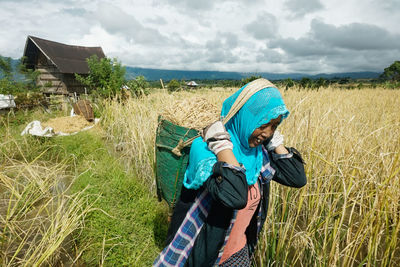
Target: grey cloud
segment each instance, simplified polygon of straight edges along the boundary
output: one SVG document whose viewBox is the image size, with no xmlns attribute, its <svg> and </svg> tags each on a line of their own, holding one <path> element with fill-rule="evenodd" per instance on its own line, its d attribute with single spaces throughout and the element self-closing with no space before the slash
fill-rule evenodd
<svg viewBox="0 0 400 267">
<path fill-rule="evenodd" d="M 221 34 L 223 41 L 228 48 L 234 48 L 238 46 L 238 39 L 237 35 L 236 35 L 232 33 L 225 33 Z"/>
<path fill-rule="evenodd" d="M 356 50 L 385 49 L 399 49 L 400 35 L 391 34 L 386 30 L 374 25 L 368 24 L 354 23 L 337 27 L 333 25 L 326 24 L 318 20 L 313 20 L 311 24 L 311 30 L 315 38 L 325 43 L 330 46 Z"/>
<path fill-rule="evenodd" d="M 318 20 L 312 20 L 310 32 L 299 38 L 277 38 L 268 42 L 268 49 L 259 51 L 259 60 L 266 60 L 272 63 L 290 64 L 290 68 L 294 71 L 321 72 L 331 72 L 370 71 L 379 71 L 389 64 L 395 58 L 400 56 L 400 49 L 397 45 L 400 41 L 400 36 L 392 34 L 385 30 L 374 25 L 355 23 L 339 26 L 330 25 Z M 285 53 L 279 55 L 270 49 L 280 49 Z"/>
<path fill-rule="evenodd" d="M 323 9 L 325 7 L 321 4 L 320 0 L 287 0 L 284 4 L 286 8 L 290 11 L 293 17 L 298 18 L 296 17 L 301 17 L 319 10 Z"/>
<path fill-rule="evenodd" d="M 217 37 L 213 40 L 208 41 L 206 44 L 206 48 L 209 49 L 217 49 L 221 48 L 226 49 L 231 49 L 237 47 L 238 43 L 238 37 L 232 33 L 217 33 Z"/>
<path fill-rule="evenodd" d="M 198 10 L 208 10 L 212 9 L 216 1 L 212 0 L 201 0 L 203 1 L 195 0 L 161 0 L 163 1 L 167 4 L 174 7 L 181 9 Z"/>
<path fill-rule="evenodd" d="M 235 3 L 239 4 L 243 4 L 247 6 L 250 5 L 258 4 L 263 2 L 266 0 L 221 0 L 217 1 L 211 0 L 160 0 L 163 2 L 178 9 L 185 10 L 193 12 L 200 11 L 204 11 L 213 9 L 217 4 L 221 4 L 227 2 Z M 159 4 L 159 2 L 156 3 Z"/>
<path fill-rule="evenodd" d="M 379 0 L 368 0 L 374 5 L 378 8 L 380 8 L 380 7 L 387 11 L 395 13 L 398 13 L 398 11 L 400 8 L 400 1 L 398 0 L 387 0 L 383 1 Z"/>
<path fill-rule="evenodd" d="M 239 60 L 238 56 L 233 54 L 232 49 L 236 47 L 238 42 L 237 36 L 231 33 L 217 33 L 216 38 L 207 42 L 205 46 L 206 52 L 206 58 L 209 63 L 233 63 Z"/>
<path fill-rule="evenodd" d="M 88 11 L 82 8 L 63 8 L 65 9 L 61 9 L 60 13 L 65 13 L 69 14 L 73 16 L 79 16 L 77 17 L 82 16 L 88 14 Z"/>
<path fill-rule="evenodd" d="M 237 56 L 233 55 L 232 51 L 219 48 L 220 49 L 215 49 L 208 51 L 207 58 L 207 62 L 212 63 L 232 63 L 236 62 L 239 58 Z"/>
<path fill-rule="evenodd" d="M 366 50 L 377 50 L 381 49 L 385 50 L 399 50 L 398 43 L 400 43 L 400 35 L 394 35 L 383 29 L 373 25 L 356 23 L 340 26 L 339 27 L 324 23 L 318 20 L 313 20 L 311 24 L 311 31 L 304 36 L 297 39 L 291 38 L 277 38 L 267 43 L 269 48 L 282 48 L 286 53 L 297 56 L 307 56 L 330 55 L 342 53 L 344 49 L 357 51 Z"/>
<path fill-rule="evenodd" d="M 260 40 L 264 40 L 272 38 L 276 36 L 278 32 L 278 23 L 276 17 L 269 13 L 265 12 L 263 13 L 258 15 L 256 19 L 252 22 L 248 24 L 245 26 L 245 30 L 255 38 Z"/>
<path fill-rule="evenodd" d="M 308 37 L 302 37 L 298 39 L 290 38 L 280 38 L 273 40 L 268 43 L 269 48 L 280 48 L 289 54 L 296 56 L 315 56 L 329 54 L 335 52 L 334 48 L 330 48 L 318 41 L 311 37 L 307 36 Z"/>
<path fill-rule="evenodd" d="M 158 25 L 166 25 L 167 23 L 166 19 L 160 16 L 155 16 L 157 17 L 154 17 L 146 19 L 146 23 L 147 22 Z"/>
<path fill-rule="evenodd" d="M 135 42 L 143 44 L 155 44 L 160 43 L 160 40 L 163 40 L 164 44 L 168 41 L 166 37 L 161 35 L 157 30 L 151 28 L 145 27 L 141 24 L 132 16 L 126 13 L 118 7 L 108 4 L 100 4 L 96 13 L 95 14 L 96 18 L 104 29 L 111 34 L 120 34 L 124 36 L 127 40 L 133 39 Z"/>
<path fill-rule="evenodd" d="M 277 63 L 282 63 L 284 59 L 284 55 L 283 55 L 278 52 L 274 50 L 268 49 L 263 49 L 259 51 L 256 60 L 258 62 Z"/>
<path fill-rule="evenodd" d="M 350 51 L 344 51 L 335 55 L 330 55 L 323 59 L 324 63 L 334 69 L 330 72 L 346 72 L 369 71 L 383 71 L 383 69 L 393 63 L 394 59 L 393 58 L 394 53 L 391 51 L 362 51 L 358 52 Z M 399 55 L 399 53 L 396 54 Z"/>
</svg>

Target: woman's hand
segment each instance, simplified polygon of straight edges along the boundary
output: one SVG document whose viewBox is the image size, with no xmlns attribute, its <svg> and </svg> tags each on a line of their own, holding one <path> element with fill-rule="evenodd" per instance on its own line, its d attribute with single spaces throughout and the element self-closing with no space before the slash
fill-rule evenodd
<svg viewBox="0 0 400 267">
<path fill-rule="evenodd" d="M 280 154 L 285 154 L 289 153 L 287 149 L 283 146 L 284 138 L 284 136 L 277 130 L 276 129 L 272 138 L 266 147 L 267 150 L 270 151 L 275 151 L 275 153 Z"/>
</svg>

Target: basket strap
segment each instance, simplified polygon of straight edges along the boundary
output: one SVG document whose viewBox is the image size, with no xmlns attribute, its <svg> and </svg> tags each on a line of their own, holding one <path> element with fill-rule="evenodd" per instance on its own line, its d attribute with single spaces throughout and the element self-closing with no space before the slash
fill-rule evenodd
<svg viewBox="0 0 400 267">
<path fill-rule="evenodd" d="M 253 81 L 246 86 L 242 91 L 237 98 L 226 116 L 224 117 L 223 122 L 225 124 L 236 114 L 252 95 L 261 90 L 265 88 L 272 87 L 276 87 L 275 85 L 266 79 L 262 78 Z"/>
<path fill-rule="evenodd" d="M 225 124 L 236 114 L 252 95 L 261 90 L 265 88 L 272 87 L 278 88 L 272 83 L 268 80 L 263 78 L 259 78 L 251 82 L 244 88 L 235 101 L 228 113 L 223 119 L 223 123 Z M 191 144 L 193 140 L 200 136 L 200 134 L 185 141 L 181 139 L 176 147 L 172 151 L 176 156 L 181 156 L 181 150 L 185 147 Z"/>
</svg>

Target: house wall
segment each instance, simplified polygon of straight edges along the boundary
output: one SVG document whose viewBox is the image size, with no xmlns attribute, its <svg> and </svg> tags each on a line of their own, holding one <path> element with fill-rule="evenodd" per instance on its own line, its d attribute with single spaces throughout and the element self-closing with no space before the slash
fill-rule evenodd
<svg viewBox="0 0 400 267">
<path fill-rule="evenodd" d="M 45 93 L 60 94 L 65 94 L 68 92 L 65 84 L 63 81 L 63 75 L 42 53 L 39 53 L 38 60 L 36 68 L 40 73 L 37 83 L 38 86 L 42 86 Z"/>
<path fill-rule="evenodd" d="M 65 74 L 60 72 L 56 66 L 41 53 L 39 53 L 38 62 L 36 68 L 40 73 L 37 83 L 38 85 L 43 87 L 43 92 L 47 94 L 64 94 L 64 95 L 75 92 L 79 94 L 84 93 L 84 88 L 82 84 L 76 80 L 74 74 Z"/>
<path fill-rule="evenodd" d="M 79 94 L 85 93 L 84 87 L 80 82 L 75 79 L 75 75 L 73 74 L 63 74 L 63 80 L 66 86 L 69 93 L 74 93 L 75 91 L 78 95 Z"/>
</svg>

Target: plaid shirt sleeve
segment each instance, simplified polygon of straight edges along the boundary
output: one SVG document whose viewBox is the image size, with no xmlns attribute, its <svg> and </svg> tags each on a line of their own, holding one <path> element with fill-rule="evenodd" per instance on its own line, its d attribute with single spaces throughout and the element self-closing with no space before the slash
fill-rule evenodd
<svg viewBox="0 0 400 267">
<path fill-rule="evenodd" d="M 284 154 L 278 154 L 273 151 L 271 152 L 272 156 L 272 158 L 274 161 L 282 159 L 292 158 L 293 157 L 293 153 L 290 149 L 289 152 L 290 153 Z"/>
</svg>

